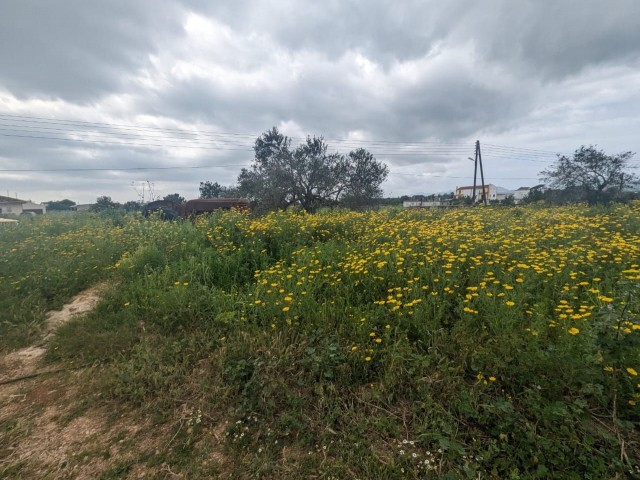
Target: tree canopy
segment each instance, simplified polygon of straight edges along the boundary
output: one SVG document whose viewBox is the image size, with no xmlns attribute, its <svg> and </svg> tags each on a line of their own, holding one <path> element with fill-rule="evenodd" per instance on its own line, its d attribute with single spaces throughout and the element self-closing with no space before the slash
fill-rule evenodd
<svg viewBox="0 0 640 480">
<path fill-rule="evenodd" d="M 169 194 L 164 196 L 162 200 L 175 203 L 178 204 L 182 204 L 186 202 L 186 199 L 177 193 L 172 193 L 174 194 Z"/>
<path fill-rule="evenodd" d="M 638 180 L 629 170 L 628 161 L 636 154 L 632 152 L 625 152 L 614 155 L 608 155 L 592 145 L 588 147 L 582 146 L 574 152 L 573 156 L 560 155 L 553 166 L 541 172 L 541 178 L 548 183 L 548 187 L 563 189 L 571 193 L 574 199 L 592 204 L 615 199 L 626 189 Z"/>
<path fill-rule="evenodd" d="M 199 188 L 200 194 L 200 198 L 206 199 L 207 198 L 225 198 L 236 197 L 240 196 L 239 192 L 237 187 L 233 186 L 226 186 L 222 185 L 217 182 L 205 181 L 207 182 L 200 182 L 200 186 Z"/>
<path fill-rule="evenodd" d="M 132 212 L 139 211 L 143 208 L 142 204 L 138 201 L 126 201 L 122 206 L 123 210 L 127 212 Z"/>
<path fill-rule="evenodd" d="M 101 196 L 96 199 L 95 205 L 94 203 L 90 209 L 90 210 L 96 212 L 106 210 L 119 208 L 120 204 L 112 200 L 110 196 Z"/>
<path fill-rule="evenodd" d="M 327 144 L 322 137 L 309 137 L 295 149 L 291 149 L 291 140 L 282 134 L 275 127 L 260 136 L 255 142 L 254 147 L 255 156 L 252 166 L 248 169 L 243 169 L 238 178 L 240 192 L 255 202 L 263 209 L 274 209 L 297 205 L 311 212 L 322 206 L 333 205 L 343 202 L 352 206 L 365 204 L 369 201 L 382 195 L 381 185 L 387 177 L 388 169 L 385 164 L 377 161 L 370 153 L 363 149 L 352 151 L 346 156 L 336 152 L 331 153 Z"/>
</svg>

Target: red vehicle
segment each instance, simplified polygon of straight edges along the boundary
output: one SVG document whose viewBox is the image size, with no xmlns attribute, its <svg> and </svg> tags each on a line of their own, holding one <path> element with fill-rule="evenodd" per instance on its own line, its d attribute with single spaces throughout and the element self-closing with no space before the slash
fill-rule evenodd
<svg viewBox="0 0 640 480">
<path fill-rule="evenodd" d="M 143 211 L 143 215 L 147 217 L 151 214 L 157 212 L 165 219 L 186 218 L 222 209 L 248 209 L 250 205 L 249 199 L 243 198 L 214 198 L 212 199 L 196 199 L 190 200 L 183 204 L 162 200 L 151 202 L 144 207 Z"/>
</svg>

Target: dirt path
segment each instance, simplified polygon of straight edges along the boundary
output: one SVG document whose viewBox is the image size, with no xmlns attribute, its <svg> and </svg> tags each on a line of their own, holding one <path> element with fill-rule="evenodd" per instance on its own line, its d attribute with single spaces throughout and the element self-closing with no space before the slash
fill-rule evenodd
<svg viewBox="0 0 640 480">
<path fill-rule="evenodd" d="M 166 460 L 177 443 L 176 436 L 181 432 L 188 431 L 193 411 L 184 405 L 177 408 L 176 419 L 172 424 L 156 424 L 148 417 L 104 399 L 99 390 L 86 387 L 101 374 L 101 366 L 69 370 L 62 365 L 42 365 L 47 344 L 60 326 L 93 310 L 106 286 L 98 285 L 79 293 L 59 311 L 49 311 L 41 339 L 34 345 L 0 356 L 0 479 L 83 479 L 147 478 L 174 479 L 187 478 L 185 473 L 176 473 L 176 467 L 168 464 Z M 212 426 L 197 445 L 208 452 L 203 456 L 203 464 L 224 465 L 227 461 L 222 452 L 225 424 Z"/>
<path fill-rule="evenodd" d="M 100 284 L 78 294 L 59 311 L 48 312 L 41 340 L 34 345 L 0 356 L 0 478 L 42 478 L 61 479 L 66 478 L 83 479 L 97 478 L 112 465 L 106 460 L 117 455 L 123 444 L 121 440 L 134 436 L 140 427 L 127 419 L 107 421 L 107 412 L 91 408 L 92 399 L 82 398 L 76 383 L 77 372 L 68 372 L 58 367 L 43 367 L 41 363 L 47 344 L 58 328 L 72 319 L 92 311 L 99 301 L 106 285 Z M 90 453 L 100 452 L 98 460 Z"/>
<path fill-rule="evenodd" d="M 58 328 L 73 318 L 87 313 L 94 309 L 100 299 L 101 292 L 105 289 L 105 284 L 99 284 L 83 291 L 77 295 L 59 311 L 51 311 L 47 313 L 42 339 L 36 345 L 32 345 L 0 357 L 0 400 L 3 396 L 3 382 L 16 378 L 20 378 L 38 373 L 39 362 L 46 351 L 46 344 L 53 336 Z"/>
</svg>

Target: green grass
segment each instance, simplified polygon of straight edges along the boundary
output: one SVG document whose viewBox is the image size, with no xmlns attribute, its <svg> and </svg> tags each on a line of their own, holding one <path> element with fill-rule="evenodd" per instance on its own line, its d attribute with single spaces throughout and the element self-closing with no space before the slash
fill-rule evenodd
<svg viewBox="0 0 640 480">
<path fill-rule="evenodd" d="M 116 405 L 124 401 L 155 421 L 173 425 L 173 441 L 161 457 L 176 473 L 234 478 L 585 478 L 621 478 L 640 463 L 638 446 L 640 346 L 639 299 L 640 205 L 590 209 L 583 207 L 456 210 L 448 212 L 324 212 L 319 214 L 277 213 L 257 218 L 227 211 L 190 222 L 161 222 L 133 216 L 87 216 L 38 218 L 3 231 L 0 248 L 13 254 L 0 259 L 2 349 L 10 349 L 35 339 L 44 313 L 95 282 L 107 280 L 111 287 L 94 313 L 63 326 L 49 347 L 48 361 L 101 365 L 100 379 L 92 386 Z M 133 464 L 123 460 L 102 476 L 110 479 L 126 474 Z M 227 422 L 222 446 L 209 444 L 212 431 Z M 213 450 L 229 459 L 218 466 L 205 460 Z M 160 460 L 151 454 L 145 461 L 154 466 Z"/>
</svg>

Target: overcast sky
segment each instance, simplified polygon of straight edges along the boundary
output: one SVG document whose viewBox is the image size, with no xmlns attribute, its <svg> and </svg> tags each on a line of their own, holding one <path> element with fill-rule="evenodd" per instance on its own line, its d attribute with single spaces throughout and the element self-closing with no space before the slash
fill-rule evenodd
<svg viewBox="0 0 640 480">
<path fill-rule="evenodd" d="M 140 200 L 143 183 L 151 182 L 156 195 L 179 193 L 188 198 L 197 198 L 200 180 L 234 184 L 241 166 L 251 164 L 253 140 L 274 125 L 297 143 L 307 135 L 324 135 L 333 150 L 345 153 L 362 145 L 388 164 L 391 173 L 384 187 L 386 195 L 444 192 L 473 182 L 474 141 L 481 141 L 486 182 L 510 188 L 539 183 L 537 174 L 554 160 L 554 152 L 570 154 L 582 144 L 596 144 L 608 153 L 640 150 L 640 0 L 489 0 L 405 1 L 199 0 L 1 0 L 0 5 L 0 193 L 39 202 L 67 198 L 83 204 L 107 194 L 117 201 Z"/>
</svg>

